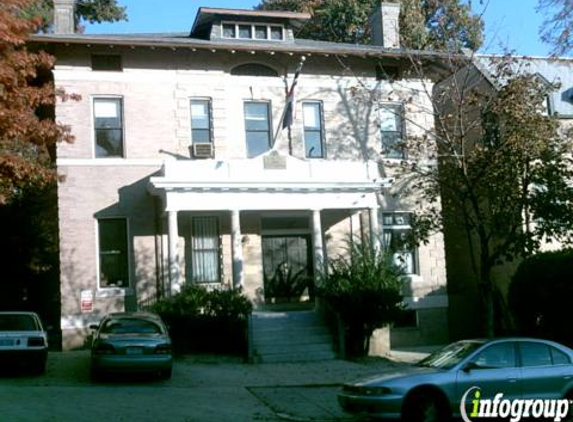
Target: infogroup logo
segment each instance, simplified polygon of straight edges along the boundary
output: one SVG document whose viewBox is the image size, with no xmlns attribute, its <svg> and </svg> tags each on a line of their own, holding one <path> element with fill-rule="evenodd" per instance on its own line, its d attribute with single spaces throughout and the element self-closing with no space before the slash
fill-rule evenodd
<svg viewBox="0 0 573 422">
<path fill-rule="evenodd" d="M 512 422 L 518 422 L 525 418 L 531 418 L 548 420 L 552 420 L 556 422 L 562 421 L 568 414 L 570 405 L 570 401 L 566 399 L 515 399 L 511 400 L 503 398 L 503 393 L 497 393 L 493 399 L 483 399 L 480 387 L 474 386 L 466 391 L 461 400 L 460 407 L 460 411 L 462 418 L 465 422 L 472 422 L 472 418 L 508 418 Z M 466 402 L 468 398 L 472 398 L 469 416 L 466 408 Z"/>
</svg>

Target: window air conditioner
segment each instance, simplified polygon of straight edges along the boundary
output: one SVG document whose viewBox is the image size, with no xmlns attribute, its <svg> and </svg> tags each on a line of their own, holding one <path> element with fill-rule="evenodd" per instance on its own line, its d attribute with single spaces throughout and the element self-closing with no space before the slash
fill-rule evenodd
<svg viewBox="0 0 573 422">
<path fill-rule="evenodd" d="M 192 145 L 192 154 L 194 158 L 213 158 L 214 152 L 213 144 L 211 143 L 198 143 Z"/>
</svg>

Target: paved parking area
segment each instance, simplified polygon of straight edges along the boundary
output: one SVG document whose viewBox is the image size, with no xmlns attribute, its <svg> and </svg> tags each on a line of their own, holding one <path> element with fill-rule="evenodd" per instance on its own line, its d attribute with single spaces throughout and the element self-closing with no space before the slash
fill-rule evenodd
<svg viewBox="0 0 573 422">
<path fill-rule="evenodd" d="M 172 380 L 161 381 L 151 378 L 114 379 L 101 383 L 91 383 L 89 376 L 89 352 L 84 352 L 50 353 L 46 375 L 39 377 L 0 375 L 0 420 L 21 422 L 116 421 L 148 421 L 219 422 L 278 421 L 282 420 L 324 422 L 353 420 L 339 410 L 336 400 L 336 393 L 342 383 L 366 376 L 399 368 L 403 363 L 381 359 L 370 359 L 360 363 L 337 360 L 332 361 L 250 365 L 234 357 L 188 356 L 176 359 Z"/>
</svg>

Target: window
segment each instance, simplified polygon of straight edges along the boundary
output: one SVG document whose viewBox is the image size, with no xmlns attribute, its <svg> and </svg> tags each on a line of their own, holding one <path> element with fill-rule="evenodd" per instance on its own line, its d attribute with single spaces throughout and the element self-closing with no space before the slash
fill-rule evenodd
<svg viewBox="0 0 573 422">
<path fill-rule="evenodd" d="M 277 71 L 268 66 L 256 63 L 247 63 L 235 67 L 230 71 L 231 75 L 240 76 L 250 76 L 273 77 L 277 77 L 279 76 Z"/>
<path fill-rule="evenodd" d="M 551 352 L 552 356 L 552 360 L 554 365 L 567 365 L 571 364 L 571 362 L 569 356 L 563 352 L 553 347 L 550 347 Z"/>
<path fill-rule="evenodd" d="M 529 342 L 520 342 L 519 345 L 522 366 L 526 367 L 537 366 L 547 366 L 552 364 L 552 360 L 551 353 L 548 346 L 544 344 Z"/>
<path fill-rule="evenodd" d="M 401 159 L 405 158 L 404 149 L 402 144 L 403 140 L 403 110 L 401 105 L 386 104 L 381 106 L 380 113 L 380 126 L 382 142 L 382 155 L 388 158 L 394 158 Z"/>
<path fill-rule="evenodd" d="M 191 124 L 192 142 L 193 144 L 202 143 L 212 143 L 212 125 L 211 100 L 207 99 L 192 99 L 190 103 L 191 111 Z"/>
<path fill-rule="evenodd" d="M 418 328 L 418 314 L 416 310 L 403 310 L 399 314 L 394 322 L 393 327 L 396 328 Z"/>
<path fill-rule="evenodd" d="M 255 102 L 249 101 L 244 103 L 245 129 L 246 131 L 247 157 L 250 158 L 260 155 L 269 150 L 271 138 L 271 129 L 269 107 L 269 103 L 265 102 Z"/>
<path fill-rule="evenodd" d="M 93 71 L 122 71 L 122 56 L 115 54 L 116 55 L 104 54 L 95 54 L 91 56 L 91 66 Z"/>
<path fill-rule="evenodd" d="M 119 157 L 123 157 L 124 153 L 123 140 L 123 123 L 122 98 L 94 98 L 94 104 L 95 147 L 95 156 L 98 158 Z"/>
<path fill-rule="evenodd" d="M 515 348 L 513 342 L 508 342 L 506 343 L 501 343 L 490 346 L 477 355 L 474 361 L 479 367 L 486 369 L 511 368 L 516 366 Z"/>
<path fill-rule="evenodd" d="M 409 247 L 407 243 L 407 237 L 411 229 L 410 224 L 411 215 L 408 213 L 383 213 L 382 221 L 383 241 L 384 247 L 388 249 L 393 253 L 393 257 L 395 264 L 402 266 L 407 274 L 418 274 L 418 256 L 416 248 Z"/>
<path fill-rule="evenodd" d="M 277 25 L 256 24 L 246 23 L 236 23 L 228 22 L 222 25 L 222 38 L 263 40 L 280 41 L 284 40 L 284 30 L 283 26 Z"/>
<path fill-rule="evenodd" d="M 270 39 L 273 40 L 283 40 L 283 28 L 279 26 L 271 26 L 270 29 Z"/>
<path fill-rule="evenodd" d="M 323 117 L 322 104 L 319 102 L 304 102 L 303 107 L 304 135 L 305 149 L 306 158 L 324 158 L 323 135 Z"/>
<path fill-rule="evenodd" d="M 192 281 L 198 283 L 220 283 L 220 253 L 219 230 L 218 217 L 192 217 Z"/>
<path fill-rule="evenodd" d="M 129 287 L 128 262 L 127 225 L 126 219 L 120 218 L 114 218 L 112 219 L 102 219 L 98 221 L 99 237 L 99 282 L 101 288 L 112 287 Z"/>
<path fill-rule="evenodd" d="M 226 38 L 235 38 L 236 36 L 236 28 L 235 24 L 224 24 L 223 27 L 223 37 Z"/>
</svg>

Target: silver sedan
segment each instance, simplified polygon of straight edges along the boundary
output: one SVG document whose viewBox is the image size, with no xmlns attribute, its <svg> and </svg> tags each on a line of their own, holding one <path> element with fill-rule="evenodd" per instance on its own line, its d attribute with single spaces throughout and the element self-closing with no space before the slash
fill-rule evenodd
<svg viewBox="0 0 573 422">
<path fill-rule="evenodd" d="M 414 365 L 398 372 L 391 372 L 345 385 L 337 398 L 344 411 L 391 419 L 401 419 L 410 422 L 444 422 L 453 417 L 461 417 L 465 421 L 473 420 L 478 416 L 483 420 L 496 417 L 515 420 L 544 417 L 549 420 L 573 420 L 571 400 L 573 396 L 573 350 L 554 342 L 527 338 L 508 338 L 492 340 L 469 340 L 453 343 L 441 349 Z"/>
<path fill-rule="evenodd" d="M 113 372 L 151 372 L 158 373 L 163 379 L 171 378 L 173 357 L 172 359 L 171 341 L 166 327 L 160 317 L 151 313 L 137 312 L 135 313 L 115 313 L 107 315 L 99 324 L 89 327 L 95 330 L 93 338 L 91 353 L 91 364 L 92 378 L 98 379 L 102 373 Z"/>
</svg>

